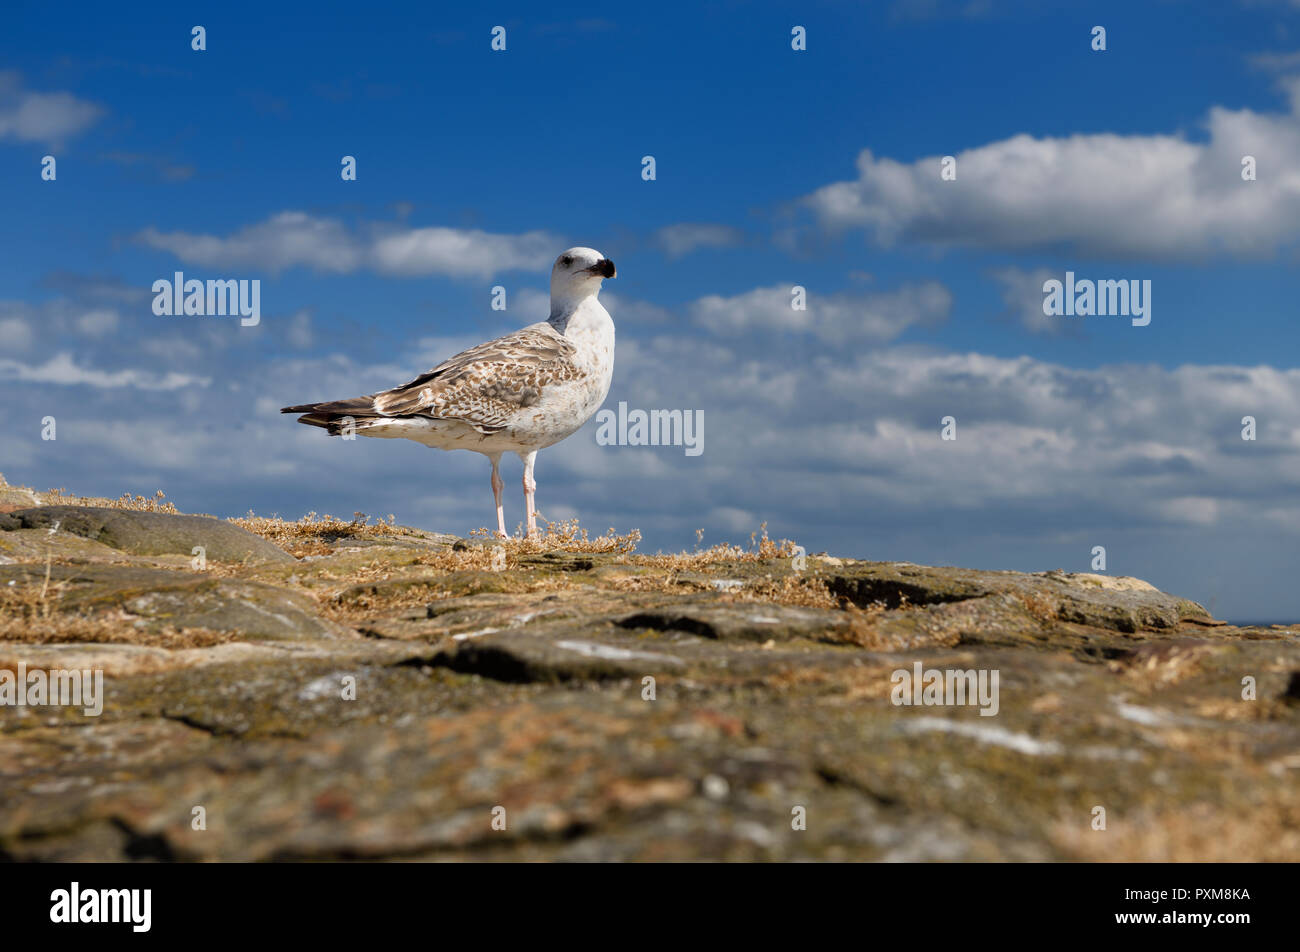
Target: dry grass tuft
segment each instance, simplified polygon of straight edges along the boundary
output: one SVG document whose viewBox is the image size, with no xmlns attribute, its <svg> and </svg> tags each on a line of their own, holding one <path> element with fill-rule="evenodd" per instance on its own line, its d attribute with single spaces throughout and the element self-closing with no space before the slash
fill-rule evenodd
<svg viewBox="0 0 1300 952">
<path fill-rule="evenodd" d="M 115 499 L 69 495 L 65 488 L 49 489 L 44 495 L 44 505 L 64 505 L 85 506 L 126 510 L 157 512 L 172 514 L 180 514 L 174 504 L 165 501 L 165 494 L 161 489 L 157 490 L 152 498 L 126 493 Z"/>
<path fill-rule="evenodd" d="M 542 519 L 546 526 L 533 537 L 508 537 L 504 539 L 495 539 L 505 550 L 507 558 L 558 551 L 589 554 L 632 554 L 641 538 L 640 530 L 633 530 L 625 535 L 618 535 L 612 526 L 605 534 L 592 539 L 586 530 L 580 527 L 577 518 L 568 520 L 553 522 Z M 484 527 L 471 532 L 472 537 L 493 540 L 495 535 Z"/>
<path fill-rule="evenodd" d="M 779 579 L 764 578 L 750 581 L 741 587 L 722 593 L 720 600 L 727 601 L 775 603 L 794 606 L 834 610 L 842 610 L 853 605 L 848 599 L 832 595 L 825 582 L 819 579 L 799 576 L 786 576 Z"/>
<path fill-rule="evenodd" d="M 613 563 L 663 570 L 652 574 L 600 579 L 597 586 L 620 591 L 653 592 L 713 591 L 711 585 L 697 578 L 679 578 L 682 572 L 722 562 L 757 561 L 795 554 L 796 546 L 787 540 L 777 543 L 755 532 L 751 549 L 721 545 L 704 551 L 677 555 L 634 555 L 641 534 L 636 530 L 620 536 L 613 528 L 594 538 L 574 520 L 547 524 L 534 538 L 512 537 L 500 540 L 484 528 L 471 533 L 479 542 L 426 550 L 413 555 L 408 566 L 419 566 L 429 573 L 395 586 L 378 585 L 373 591 L 365 591 L 367 584 L 384 583 L 399 577 L 392 565 L 381 561 L 351 569 L 326 600 L 326 611 L 337 620 L 355 620 L 359 612 L 406 609 L 447 597 L 469 594 L 486 586 L 498 592 L 558 591 L 592 585 L 592 577 L 579 572 L 532 571 L 537 568 L 521 561 L 527 556 L 555 552 L 614 555 Z M 747 591 L 728 595 L 750 601 L 781 601 L 788 604 L 848 610 L 867 617 L 862 611 L 830 595 L 822 581 L 797 578 L 780 580 L 762 579 L 751 583 Z M 479 578 L 451 578 L 457 573 L 493 573 Z"/>
<path fill-rule="evenodd" d="M 748 549 L 730 543 L 720 543 L 709 548 L 688 553 L 670 554 L 639 555 L 629 560 L 634 564 L 649 567 L 684 570 L 702 570 L 718 563 L 733 562 L 759 562 L 782 558 L 792 558 L 799 554 L 800 547 L 792 540 L 773 541 L 768 536 L 765 522 L 751 536 L 751 545 Z"/>
</svg>

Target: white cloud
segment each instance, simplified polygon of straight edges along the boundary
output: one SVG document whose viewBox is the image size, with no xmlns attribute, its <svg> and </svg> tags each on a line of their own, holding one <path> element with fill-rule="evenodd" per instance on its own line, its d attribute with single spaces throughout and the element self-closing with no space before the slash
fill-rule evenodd
<svg viewBox="0 0 1300 952">
<path fill-rule="evenodd" d="M 306 309 L 300 309 L 289 319 L 286 335 L 287 339 L 291 346 L 300 349 L 310 348 L 314 342 L 311 312 Z"/>
<path fill-rule="evenodd" d="M 744 361 L 693 342 L 656 342 L 624 352 L 610 403 L 622 398 L 632 406 L 702 408 L 707 419 L 705 452 L 698 465 L 660 452 L 673 470 L 657 477 L 693 497 L 720 499 L 741 511 L 766 514 L 802 509 L 827 515 L 846 497 L 857 511 L 887 513 L 932 527 L 942 524 L 942 512 L 954 512 L 1034 534 L 1035 512 L 1053 512 L 1053 520 L 1086 529 L 1107 525 L 1269 527 L 1278 510 L 1300 515 L 1293 474 L 1300 469 L 1300 370 L 1228 366 L 1106 366 L 1080 370 L 1033 359 L 894 348 L 818 358 L 793 372 L 779 353 Z M 632 498 L 655 493 L 633 468 L 619 475 L 617 492 Z M 634 466 L 655 451 L 608 447 L 601 450 Z M 1241 440 L 1241 418 L 1249 414 L 1260 422 L 1257 442 Z M 941 418 L 957 417 L 957 441 L 941 440 Z M 735 479 L 736 473 L 765 473 L 763 480 Z"/>
<path fill-rule="evenodd" d="M 184 232 L 163 233 L 152 227 L 146 229 L 136 237 L 145 244 L 170 253 L 185 263 L 213 267 L 239 267 L 277 272 L 295 266 L 309 267 L 317 271 L 350 272 L 358 269 L 363 257 L 362 248 L 340 222 L 316 218 L 301 212 L 285 211 L 275 215 L 266 221 L 245 227 L 225 238 Z"/>
<path fill-rule="evenodd" d="M 93 338 L 100 338 L 116 330 L 119 322 L 119 315 L 115 310 L 102 308 L 85 312 L 75 319 L 75 326 L 83 335 Z"/>
<path fill-rule="evenodd" d="M 373 268 L 382 273 L 406 276 L 437 274 L 484 277 L 510 270 L 540 271 L 550 268 L 563 246 L 561 239 L 544 231 L 534 231 L 518 235 L 494 234 L 478 230 L 463 230 L 443 227 L 392 230 L 377 237 L 369 251 Z"/>
<path fill-rule="evenodd" d="M 58 271 L 47 274 L 40 282 L 43 287 L 62 292 L 81 302 L 111 303 L 117 305 L 137 306 L 150 300 L 153 294 L 146 288 L 125 284 L 120 277 L 102 275 L 84 274 L 68 271 Z"/>
<path fill-rule="evenodd" d="M 529 286 L 507 294 L 507 308 L 506 315 L 512 315 L 521 326 L 546 320 L 549 316 L 550 306 L 549 292 L 541 291 Z M 607 295 L 601 294 L 602 300 L 606 299 Z"/>
<path fill-rule="evenodd" d="M 54 346 L 66 346 L 67 337 L 100 340 L 118 329 L 120 316 L 116 307 L 91 306 L 65 298 L 55 298 L 34 306 L 22 301 L 0 301 L 0 348 L 26 352 L 38 341 L 46 343 L 48 349 Z"/>
<path fill-rule="evenodd" d="M 366 238 L 352 234 L 341 222 L 296 211 L 283 211 L 265 221 L 245 227 L 225 237 L 184 232 L 163 232 L 151 226 L 138 234 L 137 239 L 150 246 L 170 253 L 186 263 L 209 267 L 246 268 L 276 273 L 292 267 L 307 267 L 321 272 L 350 273 L 365 267 L 383 274 L 406 276 L 441 274 L 459 277 L 485 277 L 508 270 L 543 270 L 549 268 L 563 245 L 562 239 L 540 230 L 514 235 L 440 227 L 408 228 L 390 226 L 376 229 Z"/>
<path fill-rule="evenodd" d="M 653 239 L 670 257 L 675 258 L 683 256 L 698 248 L 705 247 L 730 247 L 740 244 L 744 238 L 743 232 L 730 226 L 714 224 L 681 223 L 661 228 L 656 231 Z"/>
<path fill-rule="evenodd" d="M 174 413 L 167 416 L 160 415 L 144 419 L 120 418 L 88 422 L 78 419 L 60 423 L 59 441 L 77 447 L 81 453 L 96 459 L 130 455 L 128 465 L 155 471 L 209 470 L 229 460 L 232 453 L 248 452 L 259 462 L 249 465 L 249 469 L 267 467 L 274 458 L 275 448 L 270 446 L 252 447 L 238 434 L 227 431 L 224 442 L 202 428 L 188 425 Z M 161 480 L 151 481 L 140 480 L 144 487 L 157 486 Z M 168 495 L 176 496 L 180 487 L 173 483 Z"/>
<path fill-rule="evenodd" d="M 618 326 L 636 326 L 659 325 L 671 322 L 674 316 L 670 310 L 650 303 L 603 290 L 600 296 L 601 302 L 610 314 Z"/>
<path fill-rule="evenodd" d="M 126 387 L 147 390 L 171 391 L 189 387 L 206 387 L 210 381 L 205 378 L 174 372 L 161 375 L 137 369 L 106 371 L 78 365 L 72 356 L 66 353 L 58 353 L 41 365 L 27 365 L 11 359 L 0 359 L 0 378 L 25 382 L 64 385 L 85 385 L 97 388 L 113 389 Z"/>
<path fill-rule="evenodd" d="M 0 348 L 12 352 L 26 351 L 31 346 L 33 339 L 32 330 L 24 320 L 18 317 L 0 318 Z"/>
<path fill-rule="evenodd" d="M 1050 279 L 1061 280 L 1061 274 L 1050 269 L 1042 268 L 1026 271 L 1013 267 L 994 270 L 991 275 L 1002 287 L 1002 297 L 1010 316 L 1032 333 L 1053 335 L 1077 332 L 1078 324 L 1069 322 L 1061 317 L 1050 316 L 1044 313 L 1043 306 L 1044 299 L 1043 284 Z"/>
<path fill-rule="evenodd" d="M 19 141 L 39 142 L 50 145 L 58 145 L 88 128 L 103 114 L 103 110 L 95 104 L 82 100 L 67 92 L 39 93 L 23 89 L 19 75 L 14 72 L 0 72 L 0 139 L 10 137 Z"/>
<path fill-rule="evenodd" d="M 177 332 L 166 336 L 147 337 L 134 344 L 140 354 L 170 365 L 195 364 L 204 358 L 206 341 L 183 336 Z"/>
<path fill-rule="evenodd" d="M 1268 72 L 1283 73 L 1288 73 L 1300 70 L 1300 51 L 1283 52 L 1267 52 L 1255 54 L 1248 57 L 1248 61 L 1252 67 Z"/>
<path fill-rule="evenodd" d="M 1023 134 L 957 153 L 957 180 L 941 181 L 939 155 L 905 163 L 864 151 L 857 157 L 858 178 L 822 187 L 803 200 L 826 229 L 864 228 L 882 245 L 903 241 L 1000 249 L 1069 249 L 1087 254 L 1185 257 L 1220 252 L 1240 256 L 1265 255 L 1300 238 L 1300 168 L 1293 159 L 1300 153 L 1300 78 L 1282 83 L 1290 101 L 1287 112 L 1267 113 L 1213 107 L 1205 119 L 1209 141 L 1196 143 L 1180 135 L 1078 134 L 1062 138 L 1038 138 Z M 1258 181 L 1243 181 L 1241 161 L 1248 154 L 1257 160 Z"/>
<path fill-rule="evenodd" d="M 762 520 L 752 512 L 734 507 L 721 506 L 713 509 L 707 515 L 708 522 L 718 525 L 733 533 L 742 533 L 751 532 L 757 529 Z"/>
<path fill-rule="evenodd" d="M 755 331 L 792 331 L 808 333 L 831 344 L 853 340 L 889 341 L 895 338 L 912 325 L 931 325 L 945 320 L 951 308 L 952 296 L 942 284 L 931 282 L 907 285 L 887 292 L 818 294 L 813 288 L 806 289 L 806 310 L 795 310 L 792 306 L 795 282 L 756 289 L 730 297 L 711 294 L 692 303 L 691 312 L 697 323 L 718 334 L 744 334 Z"/>
</svg>

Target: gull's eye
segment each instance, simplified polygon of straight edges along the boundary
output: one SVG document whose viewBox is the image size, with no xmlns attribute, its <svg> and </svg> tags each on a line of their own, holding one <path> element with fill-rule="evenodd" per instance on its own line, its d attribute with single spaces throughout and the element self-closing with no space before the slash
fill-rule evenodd
<svg viewBox="0 0 1300 952">
<path fill-rule="evenodd" d="M 562 258 L 561 264 L 566 268 L 570 267 L 573 263 L 573 258 L 570 256 L 566 256 Z"/>
</svg>

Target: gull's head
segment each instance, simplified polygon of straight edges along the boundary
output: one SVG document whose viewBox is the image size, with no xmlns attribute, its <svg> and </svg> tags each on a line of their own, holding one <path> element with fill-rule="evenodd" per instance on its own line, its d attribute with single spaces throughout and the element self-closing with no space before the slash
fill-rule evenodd
<svg viewBox="0 0 1300 952">
<path fill-rule="evenodd" d="M 580 300 L 599 293 L 603 279 L 617 277 L 614 263 L 592 248 L 575 247 L 564 251 L 557 259 L 554 265 L 551 278 L 551 299 Z"/>
</svg>

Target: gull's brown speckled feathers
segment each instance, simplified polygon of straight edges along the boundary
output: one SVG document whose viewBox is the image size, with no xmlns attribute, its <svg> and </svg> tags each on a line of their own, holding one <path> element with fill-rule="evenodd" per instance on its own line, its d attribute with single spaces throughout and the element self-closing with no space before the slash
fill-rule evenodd
<svg viewBox="0 0 1300 952">
<path fill-rule="evenodd" d="M 281 412 L 305 414 L 298 421 L 336 431 L 344 417 L 351 417 L 359 429 L 385 418 L 412 417 L 463 422 L 483 434 L 495 434 L 508 426 L 517 413 L 538 403 L 546 387 L 583 378 L 585 371 L 575 362 L 576 346 L 547 323 L 539 323 L 464 351 L 405 384 L 374 395 L 284 408 Z"/>
</svg>

